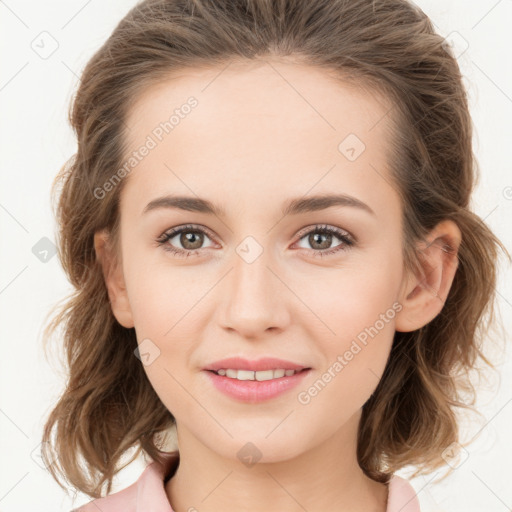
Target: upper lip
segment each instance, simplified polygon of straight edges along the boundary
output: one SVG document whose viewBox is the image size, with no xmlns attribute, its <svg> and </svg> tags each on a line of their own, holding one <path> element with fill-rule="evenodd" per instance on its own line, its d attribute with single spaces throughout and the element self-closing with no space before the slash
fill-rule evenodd
<svg viewBox="0 0 512 512">
<path fill-rule="evenodd" d="M 239 357 L 230 357 L 212 363 L 203 368 L 205 370 L 217 371 L 220 369 L 232 369 L 254 371 L 260 371 L 277 369 L 294 370 L 301 370 L 309 367 L 304 365 L 281 359 L 272 357 L 266 357 L 255 360 L 250 360 Z"/>
</svg>

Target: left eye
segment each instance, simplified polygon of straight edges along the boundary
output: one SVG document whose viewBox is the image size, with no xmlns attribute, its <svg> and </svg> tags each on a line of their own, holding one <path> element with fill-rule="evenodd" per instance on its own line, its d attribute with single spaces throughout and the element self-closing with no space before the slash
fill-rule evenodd
<svg viewBox="0 0 512 512">
<path fill-rule="evenodd" d="M 202 247 L 205 237 L 209 239 L 211 234 L 202 227 L 191 225 L 178 228 L 172 229 L 162 235 L 157 241 L 165 250 L 175 254 L 177 256 L 182 256 L 199 255 L 199 251 Z M 322 256 L 344 250 L 347 250 L 356 243 L 349 233 L 338 228 L 323 225 L 321 226 L 315 226 L 307 232 L 301 232 L 302 236 L 299 238 L 299 242 L 306 238 L 310 246 L 320 245 L 319 250 L 313 249 L 310 250 L 314 256 Z M 176 247 L 169 242 L 173 239 L 179 236 L 178 240 L 182 247 Z M 333 248 L 330 247 L 334 237 L 342 242 Z"/>
<path fill-rule="evenodd" d="M 334 253 L 342 250 L 346 250 L 355 244 L 349 233 L 338 228 L 322 225 L 324 226 L 316 226 L 300 238 L 299 241 L 305 239 L 310 246 L 320 245 L 321 251 L 314 250 L 313 253 L 316 256 L 322 256 Z M 334 237 L 343 242 L 332 248 L 330 247 Z"/>
</svg>

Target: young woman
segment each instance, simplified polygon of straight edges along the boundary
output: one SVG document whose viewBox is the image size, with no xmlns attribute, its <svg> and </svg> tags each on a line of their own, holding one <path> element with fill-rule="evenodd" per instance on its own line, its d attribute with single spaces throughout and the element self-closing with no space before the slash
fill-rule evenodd
<svg viewBox="0 0 512 512">
<path fill-rule="evenodd" d="M 62 324 L 70 381 L 45 426 L 48 467 L 58 482 L 58 474 L 94 499 L 78 511 L 333 511 L 418 512 L 420 503 L 408 481 L 393 473 L 409 464 L 425 475 L 445 465 L 459 445 L 456 407 L 467 407 L 457 393 L 469 386 L 468 374 L 480 356 L 481 326 L 486 313 L 492 312 L 500 241 L 469 207 L 475 177 L 470 114 L 457 62 L 422 10 L 406 0 L 143 0 L 129 12 L 85 68 L 69 117 L 78 139 L 78 153 L 59 175 L 60 259 L 76 291 L 49 326 L 50 331 Z M 134 447 L 153 460 L 138 480 L 124 490 L 110 493 L 121 457 Z M 164 452 L 157 437 L 175 427 L 178 449 Z"/>
</svg>

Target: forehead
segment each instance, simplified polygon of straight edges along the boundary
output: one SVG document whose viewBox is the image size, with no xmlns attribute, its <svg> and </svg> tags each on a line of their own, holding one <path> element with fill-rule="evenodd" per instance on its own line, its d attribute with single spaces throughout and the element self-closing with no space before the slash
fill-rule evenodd
<svg viewBox="0 0 512 512">
<path fill-rule="evenodd" d="M 151 141 L 152 148 L 129 173 L 126 193 L 139 202 L 137 209 L 142 210 L 149 199 L 164 192 L 194 193 L 203 197 L 225 195 L 230 191 L 233 202 L 243 203 L 249 196 L 256 201 L 258 196 L 280 200 L 285 192 L 286 197 L 306 194 L 311 189 L 314 193 L 331 192 L 333 188 L 365 197 L 368 202 L 384 202 L 383 194 L 393 194 L 387 170 L 389 146 L 389 125 L 391 105 L 384 97 L 364 88 L 344 83 L 325 70 L 295 63 L 269 60 L 256 63 L 233 63 L 227 66 L 181 70 L 142 92 L 131 106 L 126 121 L 128 128 L 127 139 L 129 150 L 137 150 Z"/>
</svg>

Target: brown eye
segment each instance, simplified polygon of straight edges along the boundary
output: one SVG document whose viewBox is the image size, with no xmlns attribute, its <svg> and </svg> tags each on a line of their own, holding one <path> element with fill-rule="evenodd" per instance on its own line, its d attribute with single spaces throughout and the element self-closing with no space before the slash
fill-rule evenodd
<svg viewBox="0 0 512 512">
<path fill-rule="evenodd" d="M 187 250 L 193 250 L 198 249 L 202 246 L 204 239 L 204 234 L 196 231 L 184 231 L 179 236 L 179 241 L 183 248 Z"/>
<path fill-rule="evenodd" d="M 210 246 L 202 247 L 206 239 L 211 239 L 204 229 L 196 226 L 184 226 L 180 228 L 175 228 L 165 233 L 157 240 L 158 244 L 162 246 L 164 250 L 169 251 L 178 255 L 188 256 L 194 254 L 199 254 L 199 249 L 205 248 Z"/>
<path fill-rule="evenodd" d="M 315 232 L 308 235 L 308 242 L 313 248 L 320 249 L 326 249 L 330 248 L 332 242 L 333 236 L 332 234 L 328 234 Z"/>
<path fill-rule="evenodd" d="M 334 227 L 330 227 L 323 225 L 325 226 L 317 226 L 301 237 L 299 241 L 305 239 L 308 245 L 312 248 L 311 251 L 315 256 L 322 256 L 349 249 L 355 243 L 349 233 Z M 331 248 L 332 242 L 337 239 L 342 242 Z"/>
</svg>

